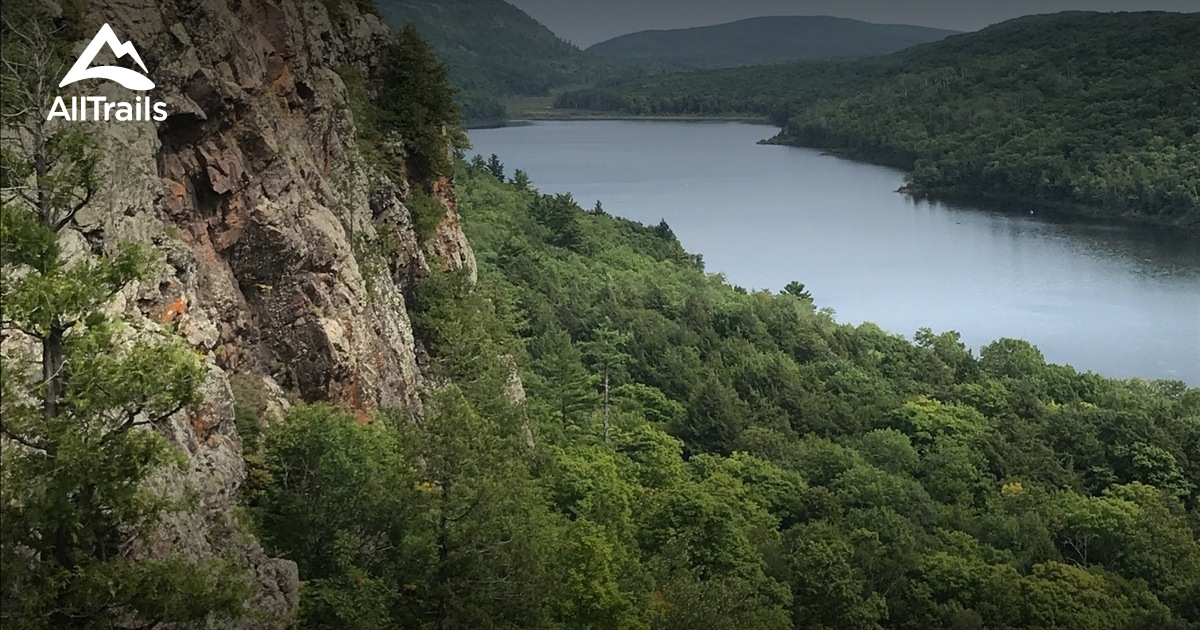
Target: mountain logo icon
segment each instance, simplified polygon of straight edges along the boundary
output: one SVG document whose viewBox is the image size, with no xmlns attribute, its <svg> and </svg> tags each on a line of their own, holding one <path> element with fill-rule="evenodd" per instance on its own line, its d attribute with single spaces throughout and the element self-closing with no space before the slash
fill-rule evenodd
<svg viewBox="0 0 1200 630">
<path fill-rule="evenodd" d="M 145 75 L 129 69 L 116 66 L 90 66 L 103 47 L 107 45 L 118 59 L 129 54 L 143 72 L 148 72 L 145 65 L 131 42 L 121 42 L 107 22 L 100 29 L 79 58 L 61 82 L 59 88 L 84 79 L 107 79 L 118 83 L 128 89 L 138 91 L 146 91 L 154 88 L 155 84 Z"/>
</svg>

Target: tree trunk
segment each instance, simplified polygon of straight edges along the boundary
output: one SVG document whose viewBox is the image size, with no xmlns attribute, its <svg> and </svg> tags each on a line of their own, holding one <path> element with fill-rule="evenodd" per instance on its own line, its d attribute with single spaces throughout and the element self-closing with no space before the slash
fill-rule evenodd
<svg viewBox="0 0 1200 630">
<path fill-rule="evenodd" d="M 60 404 L 65 388 L 63 369 L 65 360 L 64 343 L 65 328 L 60 324 L 56 322 L 51 324 L 51 328 L 48 335 L 42 342 L 42 357 L 43 379 L 46 388 L 43 403 L 43 416 L 48 421 L 57 418 L 60 412 Z"/>
<path fill-rule="evenodd" d="M 603 438 L 606 445 L 610 439 L 610 416 L 609 393 L 609 369 L 606 365 L 604 377 L 604 399 L 603 422 Z"/>
</svg>

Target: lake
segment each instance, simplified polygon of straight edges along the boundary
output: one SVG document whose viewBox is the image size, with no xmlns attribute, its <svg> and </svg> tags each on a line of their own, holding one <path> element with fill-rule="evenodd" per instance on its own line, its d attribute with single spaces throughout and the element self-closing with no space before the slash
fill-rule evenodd
<svg viewBox="0 0 1200 630">
<path fill-rule="evenodd" d="M 958 331 L 972 349 L 1006 336 L 1036 343 L 1048 360 L 1108 376 L 1178 379 L 1200 387 L 1200 241 L 1161 230 L 1067 221 L 1024 209 L 916 201 L 895 191 L 903 184 L 901 171 L 824 155 L 816 150 L 755 144 L 776 131 L 771 127 L 738 123 L 619 121 L 566 121 L 470 131 L 475 153 L 500 155 L 508 173 L 523 168 L 542 193 L 570 193 L 586 208 L 600 200 L 606 212 L 649 224 L 665 219 L 688 251 L 702 255 L 708 272 L 721 273 L 734 285 L 777 291 L 793 279 L 804 283 L 820 307 L 833 308 L 842 323 L 874 322 L 886 330 L 910 337 L 920 327 Z"/>
</svg>

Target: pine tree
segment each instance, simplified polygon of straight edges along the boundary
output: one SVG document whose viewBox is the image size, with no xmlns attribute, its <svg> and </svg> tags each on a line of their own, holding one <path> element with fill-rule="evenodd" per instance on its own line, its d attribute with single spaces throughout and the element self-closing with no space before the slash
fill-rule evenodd
<svg viewBox="0 0 1200 630">
<path fill-rule="evenodd" d="M 500 181 L 504 181 L 504 166 L 497 154 L 493 153 L 490 157 L 487 164 L 487 170 Z"/>
<path fill-rule="evenodd" d="M 407 24 L 385 50 L 380 64 L 379 87 L 376 105 L 383 110 L 383 125 L 398 132 L 408 153 L 409 179 L 421 183 L 452 173 L 451 145 L 466 147 L 465 137 L 458 129 L 461 117 L 445 68 L 440 64 L 413 24 Z"/>
<path fill-rule="evenodd" d="M 243 582 L 222 563 L 200 564 L 178 556 L 133 560 L 131 550 L 146 540 L 172 502 L 144 484 L 158 468 L 181 461 L 155 429 L 198 399 L 197 390 L 205 372 L 195 354 L 169 338 L 138 336 L 104 313 L 107 305 L 127 284 L 148 274 L 152 258 L 139 247 L 124 247 L 117 254 L 93 260 L 69 260 L 60 247 L 60 233 L 73 224 L 77 213 L 88 206 L 99 187 L 95 141 L 71 125 L 44 120 L 53 83 L 63 67 L 49 26 L 32 19 L 15 27 L 6 19 L 4 57 L 5 140 L 20 139 L 4 147 L 0 184 L 0 447 L 4 464 L 0 472 L 0 625 L 7 627 L 140 627 L 163 622 L 196 620 L 239 611 L 246 594 Z"/>
<path fill-rule="evenodd" d="M 521 169 L 516 169 L 510 183 L 519 190 L 524 191 L 532 189 L 532 183 L 527 172 Z"/>
</svg>

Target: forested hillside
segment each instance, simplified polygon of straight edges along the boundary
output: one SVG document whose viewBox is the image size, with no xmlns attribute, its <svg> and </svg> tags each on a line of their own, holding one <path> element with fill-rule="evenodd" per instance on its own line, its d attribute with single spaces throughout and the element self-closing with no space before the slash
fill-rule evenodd
<svg viewBox="0 0 1200 630">
<path fill-rule="evenodd" d="M 1131 14 L 1070 13 L 1017 19 L 980 31 L 917 47 L 887 57 L 844 64 L 808 64 L 727 70 L 630 82 L 616 89 L 563 94 L 557 105 L 635 114 L 766 113 L 785 128 L 776 141 L 825 148 L 907 169 L 910 190 L 917 194 L 994 196 L 1069 206 L 1075 211 L 1182 225 L 1200 224 L 1200 67 L 1194 62 L 1200 30 L 1200 14 L 1135 13 Z"/>
<path fill-rule="evenodd" d="M 438 57 L 448 68 L 452 82 L 459 91 L 465 119 L 472 121 L 502 119 L 505 112 L 499 100 L 507 96 L 545 95 L 552 87 L 585 84 L 595 80 L 604 66 L 553 33 L 519 9 L 501 0 L 379 0 L 378 7 L 385 22 L 394 30 L 399 30 L 409 23 L 413 23 L 433 48 Z"/>
<path fill-rule="evenodd" d="M 1117 381 L 1051 364 L 1028 342 L 1002 338 L 973 354 L 954 332 L 916 331 L 911 340 L 868 325 L 841 325 L 797 279 L 777 295 L 732 287 L 681 246 L 666 222 L 648 227 L 547 194 L 496 156 L 463 162 L 460 117 L 447 76 L 414 26 L 392 33 L 355 3 L 302 2 L 259 21 L 258 7 L 215 0 L 125 13 L 121 0 L 92 0 L 86 12 L 5 5 L 0 213 L 0 622 L 4 628 L 650 628 L 661 629 L 912 628 L 1188 629 L 1200 621 L 1200 391 L 1174 381 Z M 121 32 L 149 32 L 144 49 L 156 84 L 187 97 L 198 109 L 161 122 L 71 125 L 41 116 L 52 94 L 46 68 L 63 68 L 100 16 L 111 16 Z M 170 24 L 186 8 L 200 18 Z"/>
<path fill-rule="evenodd" d="M 823 59 L 853 59 L 889 54 L 915 45 L 939 40 L 956 33 L 952 31 L 907 25 L 885 25 L 825 16 L 775 16 L 753 18 L 720 25 L 661 31 L 643 31 L 622 36 L 588 47 L 587 52 L 602 58 L 653 63 L 658 66 L 677 68 L 716 68 Z"/>
<path fill-rule="evenodd" d="M 296 559 L 308 584 L 303 614 L 308 627 L 399 625 L 553 627 L 587 624 L 615 628 L 925 628 L 934 627 L 1183 628 L 1200 621 L 1200 513 L 1200 392 L 1176 382 L 1115 381 L 1046 363 L 1036 348 L 1020 340 L 998 340 L 974 356 L 952 332 L 917 331 L 912 341 L 870 326 L 842 326 L 796 283 L 780 294 L 748 293 L 706 273 L 665 225 L 645 226 L 579 207 L 567 196 L 540 195 L 521 171 L 503 184 L 504 164 L 478 159 L 458 170 L 460 208 L 480 261 L 480 282 L 472 287 L 462 273 L 439 274 L 423 282 L 414 298 L 415 327 L 430 351 L 430 369 L 448 384 L 430 398 L 423 421 L 393 414 L 363 427 L 330 407 L 301 408 L 267 434 L 251 506 L 270 549 Z M 524 388 L 515 390 L 510 365 L 520 365 Z"/>
</svg>

